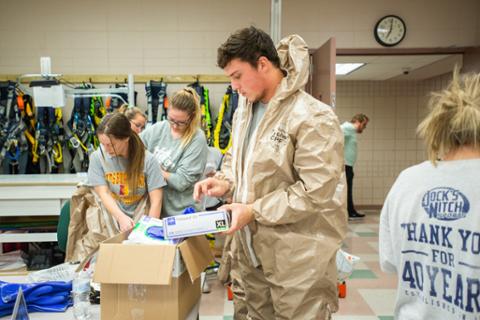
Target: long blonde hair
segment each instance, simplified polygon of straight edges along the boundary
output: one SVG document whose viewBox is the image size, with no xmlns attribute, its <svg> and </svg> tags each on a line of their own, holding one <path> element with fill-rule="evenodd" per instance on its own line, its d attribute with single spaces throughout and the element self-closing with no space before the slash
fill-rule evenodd
<svg viewBox="0 0 480 320">
<path fill-rule="evenodd" d="M 176 92 L 170 101 L 170 106 L 172 108 L 186 112 L 190 118 L 189 122 L 181 139 L 181 143 L 182 147 L 186 146 L 193 138 L 201 124 L 201 117 L 200 100 L 198 95 L 193 88 L 188 87 Z"/>
<path fill-rule="evenodd" d="M 446 89 L 440 92 L 433 93 L 429 102 L 430 112 L 417 128 L 418 135 L 425 140 L 427 148 L 428 156 L 429 160 L 435 165 L 437 160 L 443 158 L 448 152 L 453 151 L 463 146 L 478 148 L 480 140 L 480 74 L 471 74 L 460 76 L 457 67 L 453 74 L 453 79 Z"/>
<path fill-rule="evenodd" d="M 127 173 L 127 182 L 130 192 L 135 193 L 137 189 L 137 185 L 144 171 L 145 151 L 145 147 L 139 136 L 131 128 L 130 122 L 124 114 L 117 112 L 111 114 L 107 114 L 102 120 L 97 129 L 97 135 L 104 134 L 109 137 L 113 137 L 117 139 L 122 140 L 129 138 L 128 143 L 128 159 L 126 171 Z"/>
</svg>

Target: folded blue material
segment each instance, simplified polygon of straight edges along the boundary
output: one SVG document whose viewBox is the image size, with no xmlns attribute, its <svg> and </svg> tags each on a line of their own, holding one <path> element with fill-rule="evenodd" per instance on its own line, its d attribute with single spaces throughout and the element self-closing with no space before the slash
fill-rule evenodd
<svg viewBox="0 0 480 320">
<path fill-rule="evenodd" d="M 64 312 L 68 307 L 72 306 L 73 302 L 70 293 L 72 289 L 72 282 L 54 281 L 35 283 L 23 283 L 19 284 L 0 281 L 0 316 L 4 316 L 12 313 L 14 304 L 17 297 L 19 288 L 22 288 L 25 299 L 27 305 L 28 311 L 53 312 Z"/>
</svg>

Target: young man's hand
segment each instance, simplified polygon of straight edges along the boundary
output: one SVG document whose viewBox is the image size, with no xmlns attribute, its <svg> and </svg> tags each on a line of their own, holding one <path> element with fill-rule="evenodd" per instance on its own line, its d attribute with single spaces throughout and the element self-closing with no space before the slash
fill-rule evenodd
<svg viewBox="0 0 480 320">
<path fill-rule="evenodd" d="M 200 201 L 203 196 L 217 197 L 221 197 L 225 195 L 229 190 L 230 186 L 228 181 L 216 179 L 217 178 L 208 178 L 198 182 L 195 184 L 193 197 L 196 202 Z"/>
<path fill-rule="evenodd" d="M 224 205 L 217 210 L 225 210 L 230 212 L 231 216 L 231 224 L 229 229 L 224 233 L 228 234 L 232 234 L 254 220 L 254 216 L 252 206 L 250 205 L 238 203 L 232 203 L 234 204 Z"/>
</svg>

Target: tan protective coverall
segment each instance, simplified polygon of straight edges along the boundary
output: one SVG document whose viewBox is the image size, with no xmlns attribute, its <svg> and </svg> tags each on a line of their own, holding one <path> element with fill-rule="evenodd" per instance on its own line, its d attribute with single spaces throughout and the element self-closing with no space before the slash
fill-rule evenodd
<svg viewBox="0 0 480 320">
<path fill-rule="evenodd" d="M 269 102 L 264 116 L 253 133 L 248 148 L 244 148 L 244 142 L 252 115 L 252 103 L 241 97 L 234 119 L 232 132 L 233 144 L 217 177 L 231 182 L 234 203 L 252 204 L 256 220 L 234 234 L 234 262 L 231 266 L 240 272 L 249 318 L 256 319 L 329 319 L 331 313 L 338 310 L 336 254 L 346 233 L 347 219 L 343 148 L 343 136 L 338 119 L 331 107 L 315 99 L 302 90 L 308 79 L 309 57 L 307 45 L 301 37 L 293 35 L 282 40 L 277 47 L 283 69 L 288 74 L 278 86 L 275 94 Z"/>
<path fill-rule="evenodd" d="M 69 225 L 65 261 L 73 262 L 77 261 L 81 262 L 93 252 L 96 251 L 101 242 L 119 233 L 120 231 L 118 224 L 112 216 L 104 207 L 99 197 L 95 192 L 92 187 L 79 185 L 72 197 L 70 204 L 70 221 Z M 138 221 L 149 209 L 148 197 L 144 197 L 139 203 L 133 215 L 134 222 Z"/>
</svg>

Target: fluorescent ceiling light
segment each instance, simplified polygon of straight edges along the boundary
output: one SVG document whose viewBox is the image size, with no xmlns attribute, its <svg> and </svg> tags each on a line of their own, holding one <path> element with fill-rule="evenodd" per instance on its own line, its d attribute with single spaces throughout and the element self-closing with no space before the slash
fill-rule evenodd
<svg viewBox="0 0 480 320">
<path fill-rule="evenodd" d="M 336 66 L 336 75 L 347 75 L 351 73 L 356 70 L 365 65 L 365 63 L 337 63 Z"/>
</svg>

